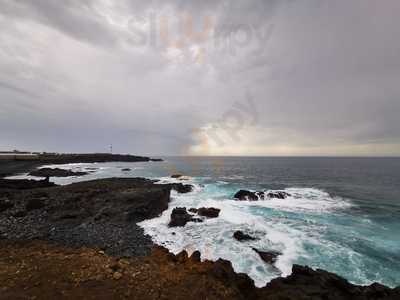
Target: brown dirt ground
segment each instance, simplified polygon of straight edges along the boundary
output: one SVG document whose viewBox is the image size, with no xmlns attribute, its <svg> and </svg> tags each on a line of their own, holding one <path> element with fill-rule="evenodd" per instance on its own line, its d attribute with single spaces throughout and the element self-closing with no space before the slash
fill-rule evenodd
<svg viewBox="0 0 400 300">
<path fill-rule="evenodd" d="M 142 299 L 243 299 L 241 292 L 236 286 L 226 286 L 223 281 L 212 275 L 216 266 L 212 262 L 200 263 L 183 255 L 174 256 L 169 254 L 162 248 L 155 248 L 150 256 L 140 258 L 122 259 L 106 256 L 103 252 L 92 249 L 74 249 L 61 247 L 43 242 L 27 242 L 18 244 L 0 240 L 0 299 Z"/>
</svg>

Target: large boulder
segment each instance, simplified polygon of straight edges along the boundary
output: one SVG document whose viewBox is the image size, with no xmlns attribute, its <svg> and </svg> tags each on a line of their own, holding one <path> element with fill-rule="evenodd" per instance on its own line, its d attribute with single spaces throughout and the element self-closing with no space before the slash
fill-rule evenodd
<svg viewBox="0 0 400 300">
<path fill-rule="evenodd" d="M 282 255 L 282 253 L 275 251 L 271 251 L 265 252 L 267 251 L 261 251 L 255 248 L 251 248 L 257 253 L 258 253 L 262 260 L 267 263 L 272 265 L 273 264 L 275 263 L 280 255 Z"/>
<path fill-rule="evenodd" d="M 239 190 L 234 196 L 235 199 L 243 201 L 256 201 L 260 199 L 256 193 L 257 192 L 253 192 L 246 190 Z"/>
<path fill-rule="evenodd" d="M 255 240 L 257 239 L 241 231 L 236 231 L 233 236 L 236 240 L 241 241 L 246 241 Z"/>
<path fill-rule="evenodd" d="M 193 191 L 193 186 L 188 184 L 176 183 L 167 184 L 170 188 L 178 192 L 179 193 L 189 193 Z"/>
<path fill-rule="evenodd" d="M 187 211 L 185 207 L 178 207 L 173 209 L 171 216 L 171 221 L 170 219 L 169 227 L 183 227 L 189 222 L 201 222 L 201 220 L 199 219 L 193 218 Z"/>
<path fill-rule="evenodd" d="M 88 174 L 90 173 L 84 172 L 74 172 L 70 170 L 66 170 L 57 168 L 43 168 L 35 170 L 29 173 L 29 175 L 37 177 L 66 177 L 79 176 L 83 176 Z"/>
<path fill-rule="evenodd" d="M 209 218 L 217 218 L 219 216 L 220 210 L 221 209 L 213 208 L 206 208 L 202 207 L 197 210 L 197 213 L 199 216 L 203 216 Z"/>
</svg>

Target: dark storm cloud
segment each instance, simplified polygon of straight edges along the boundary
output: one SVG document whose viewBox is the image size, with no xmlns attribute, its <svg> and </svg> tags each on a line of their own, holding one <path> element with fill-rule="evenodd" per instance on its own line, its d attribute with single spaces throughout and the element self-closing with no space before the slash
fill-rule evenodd
<svg viewBox="0 0 400 300">
<path fill-rule="evenodd" d="M 114 143 L 116 151 L 146 154 L 163 154 L 336 155 L 400 155 L 400 123 L 397 118 L 400 111 L 400 39 L 400 3 L 394 0 L 378 2 L 370 0 L 304 1 L 275 0 L 271 1 L 150 1 L 128 0 L 122 1 L 90 0 L 84 1 L 0 0 L 0 147 L 66 151 L 107 151 L 109 143 Z M 258 122 L 248 122 L 255 116 L 249 115 L 247 93 L 252 94 Z M 203 31 L 208 17 L 213 21 L 209 31 Z M 193 18 L 193 29 L 184 20 L 183 15 Z M 185 37 L 185 31 L 193 34 Z"/>
</svg>

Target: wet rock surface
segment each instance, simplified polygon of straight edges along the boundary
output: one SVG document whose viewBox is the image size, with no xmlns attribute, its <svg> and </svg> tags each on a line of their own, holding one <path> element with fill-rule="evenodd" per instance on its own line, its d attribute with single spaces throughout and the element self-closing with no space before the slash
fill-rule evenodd
<svg viewBox="0 0 400 300">
<path fill-rule="evenodd" d="M 194 188 L 193 186 L 189 184 L 175 183 L 172 183 L 168 184 L 164 184 L 172 189 L 178 192 L 179 193 L 188 193 L 192 192 Z"/>
<path fill-rule="evenodd" d="M 221 209 L 213 208 L 208 208 L 202 207 L 197 210 L 197 214 L 200 216 L 203 216 L 209 218 L 217 218 L 219 216 L 220 210 Z"/>
<path fill-rule="evenodd" d="M 84 172 L 74 172 L 70 170 L 66 170 L 57 168 L 42 168 L 36 170 L 29 173 L 29 175 L 39 177 L 64 177 L 83 176 L 88 174 L 90 173 Z"/>
<path fill-rule="evenodd" d="M 249 241 L 256 240 L 256 238 L 249 235 L 241 231 L 236 231 L 233 236 L 236 240 L 241 241 Z"/>
<path fill-rule="evenodd" d="M 220 209 L 212 208 L 190 208 L 188 211 L 186 207 L 176 207 L 178 208 L 174 208 L 171 214 L 171 219 L 169 225 L 169 227 L 183 227 L 189 222 L 203 222 L 203 220 L 197 217 L 195 217 L 191 214 L 196 214 L 201 217 L 208 218 L 215 218 L 219 217 Z"/>
<path fill-rule="evenodd" d="M 145 236 L 141 228 L 135 223 L 148 219 L 156 217 L 168 208 L 168 204 L 170 200 L 170 186 L 155 184 L 153 181 L 139 178 L 131 179 L 105 179 L 79 183 L 63 186 L 26 190 L 20 190 L 0 189 L 0 197 L 7 195 L 9 209 L 0 212 L 0 232 L 7 234 L 9 239 L 18 240 L 27 240 L 38 239 L 56 242 L 63 245 L 78 247 L 83 246 L 103 248 L 107 253 L 115 255 L 144 255 L 148 253 L 153 245 L 149 237 Z"/>
<path fill-rule="evenodd" d="M 176 207 L 178 208 L 174 208 L 171 214 L 171 219 L 169 223 L 169 227 L 183 227 L 189 222 L 202 222 L 202 220 L 197 218 L 195 218 L 190 214 L 188 212 L 185 207 Z"/>
<path fill-rule="evenodd" d="M 234 198 L 238 200 L 249 201 L 255 201 L 259 200 L 255 192 L 253 192 L 245 190 L 239 190 L 234 196 Z"/>
<path fill-rule="evenodd" d="M 275 192 L 271 192 L 267 193 L 267 197 L 273 199 L 273 198 L 280 199 L 286 199 L 286 198 L 291 196 L 292 195 L 288 193 L 283 191 L 277 191 Z"/>
<path fill-rule="evenodd" d="M 259 254 L 260 258 L 265 262 L 272 265 L 273 264 L 275 263 L 280 255 L 282 255 L 282 253 L 275 251 L 261 251 L 255 248 L 251 248 L 258 254 Z"/>
<path fill-rule="evenodd" d="M 292 195 L 284 191 L 276 191 L 270 192 L 256 191 L 256 192 L 245 190 L 240 190 L 234 195 L 234 199 L 242 201 L 255 201 L 269 199 L 286 199 L 286 198 L 291 196 Z"/>
</svg>

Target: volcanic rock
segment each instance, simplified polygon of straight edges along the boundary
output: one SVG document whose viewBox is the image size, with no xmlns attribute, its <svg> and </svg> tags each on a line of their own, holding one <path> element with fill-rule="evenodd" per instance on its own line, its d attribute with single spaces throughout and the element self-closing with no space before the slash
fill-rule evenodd
<svg viewBox="0 0 400 300">
<path fill-rule="evenodd" d="M 209 218 L 217 218 L 219 216 L 220 210 L 221 209 L 213 208 L 205 208 L 203 207 L 198 209 L 197 213 L 199 216 L 203 216 Z"/>
<path fill-rule="evenodd" d="M 190 212 L 196 214 L 198 213 L 198 209 L 194 208 L 190 208 L 189 211 Z"/>
<path fill-rule="evenodd" d="M 255 240 L 257 239 L 249 235 L 244 233 L 241 231 L 236 231 L 233 236 L 236 240 L 241 241 Z"/>
<path fill-rule="evenodd" d="M 23 179 L 19 180 L 15 179 L 0 179 L 0 189 L 24 190 L 40 188 L 50 187 L 57 186 L 53 183 L 46 180 L 31 180 Z"/>
<path fill-rule="evenodd" d="M 286 198 L 291 196 L 292 195 L 288 193 L 283 191 L 276 191 L 274 192 L 269 192 L 267 195 L 268 198 L 285 199 L 286 199 Z"/>
<path fill-rule="evenodd" d="M 74 172 L 70 170 L 66 170 L 57 168 L 51 169 L 53 168 L 43 168 L 35 170 L 29 173 L 29 175 L 37 177 L 66 177 L 79 176 L 83 176 L 88 174 L 90 173 L 84 172 Z"/>
<path fill-rule="evenodd" d="M 171 215 L 171 220 L 169 224 L 169 227 L 181 227 L 185 226 L 188 222 L 193 221 L 193 220 L 192 216 L 188 213 L 185 207 L 176 207 L 178 208 L 174 208 Z"/>
<path fill-rule="evenodd" d="M 179 193 L 189 193 L 193 191 L 193 186 L 191 185 L 179 183 L 170 183 L 165 185 L 168 186 L 172 189 L 178 192 Z"/>
<path fill-rule="evenodd" d="M 267 263 L 272 265 L 273 264 L 277 261 L 278 256 L 282 255 L 282 253 L 275 251 L 271 251 L 265 252 L 267 251 L 261 251 L 255 248 L 251 248 L 256 252 L 257 252 L 263 261 Z"/>
<path fill-rule="evenodd" d="M 254 192 L 246 190 L 241 190 L 235 194 L 234 197 L 235 199 L 243 201 L 251 201 L 264 200 L 266 197 L 270 199 L 285 199 L 290 196 L 292 195 L 288 193 L 283 191 L 275 191 L 266 193 L 262 191 L 258 191 Z"/>
<path fill-rule="evenodd" d="M 259 198 L 255 192 L 253 192 L 246 190 L 239 190 L 234 196 L 235 199 L 243 201 L 255 201 L 259 200 Z"/>
<path fill-rule="evenodd" d="M 14 216 L 0 212 L 0 228 L 12 239 L 26 240 L 37 239 L 54 242 L 64 245 L 75 247 L 94 247 L 105 250 L 108 255 L 126 256 L 133 255 L 145 255 L 149 253 L 153 245 L 150 237 L 144 235 L 143 230 L 136 224 L 144 220 L 158 217 L 168 206 L 170 199 L 170 187 L 155 183 L 151 180 L 136 178 L 111 178 L 71 184 L 64 186 L 56 186 L 44 189 L 22 190 L 12 190 L 12 201 L 16 204 L 13 209 Z M 21 218 L 25 216 L 27 211 L 30 215 L 21 222 L 15 222 L 15 217 Z M 10 189 L 0 189 L 0 193 L 5 194 Z"/>
</svg>

